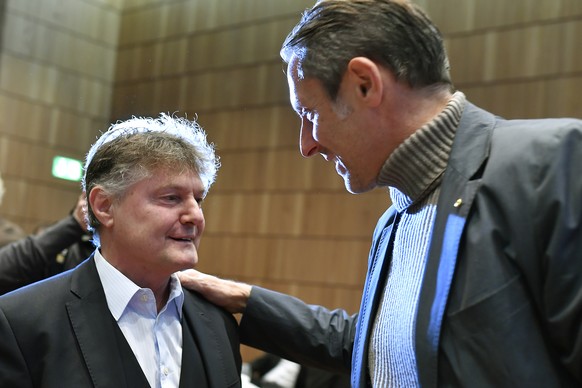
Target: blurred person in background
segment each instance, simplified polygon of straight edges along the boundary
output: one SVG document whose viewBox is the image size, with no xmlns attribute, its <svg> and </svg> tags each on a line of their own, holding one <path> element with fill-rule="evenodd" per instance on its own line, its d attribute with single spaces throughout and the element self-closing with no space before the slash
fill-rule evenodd
<svg viewBox="0 0 582 388">
<path fill-rule="evenodd" d="M 12 242 L 25 238 L 26 234 L 22 228 L 18 225 L 12 222 L 5 218 L 0 216 L 0 248 L 5 246 Z M 1 207 L 5 192 L 5 187 L 4 182 L 0 174 L 0 205 Z"/>
<path fill-rule="evenodd" d="M 34 234 L 13 242 L 0 249 L 0 294 L 2 294 L 73 268 L 91 255 L 95 248 L 91 240 L 91 235 L 88 231 L 83 208 L 87 206 L 84 194 L 80 194 L 76 204 L 71 213 L 61 220 L 53 224 L 41 228 Z"/>
</svg>

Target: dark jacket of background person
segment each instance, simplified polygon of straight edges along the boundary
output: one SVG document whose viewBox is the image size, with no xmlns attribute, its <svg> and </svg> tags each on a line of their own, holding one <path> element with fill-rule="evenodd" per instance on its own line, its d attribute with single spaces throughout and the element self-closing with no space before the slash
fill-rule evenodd
<svg viewBox="0 0 582 388">
<path fill-rule="evenodd" d="M 18 297 L 0 299 L 0 331 L 3 335 L 0 344 L 0 387 L 98 387 L 121 388 L 148 387 L 148 382 L 108 307 L 106 298 L 92 257 L 74 269 L 17 291 Z M 238 326 L 233 316 L 216 307 L 194 292 L 184 290 L 185 296 L 183 308 L 183 356 L 180 387 L 197 387 L 198 366 L 205 365 L 209 387 L 223 388 L 240 386 L 240 372 L 236 367 L 241 364 L 238 337 Z M 28 310 L 26 317 L 17 313 L 24 308 Z M 39 346 L 52 351 L 38 353 Z M 20 358 L 1 356 L 21 354 Z M 60 307 L 47 309 L 47 305 Z"/>
<path fill-rule="evenodd" d="M 70 215 L 45 229 L 38 234 L 25 237 L 0 249 L 0 295 L 56 274 L 68 269 L 73 268 L 88 257 L 94 249 L 93 244 L 86 238 L 86 234 L 74 217 Z"/>
<path fill-rule="evenodd" d="M 563 119 L 526 120 L 504 120 L 468 103 L 462 116 L 443 181 L 416 320 L 416 353 L 420 384 L 424 387 L 576 387 L 582 386 L 582 276 L 581 267 L 582 237 L 582 180 L 579 175 L 582 164 L 582 125 L 579 120 Z M 344 371 L 352 370 L 352 386 L 367 387 L 368 351 L 369 337 L 390 263 L 387 254 L 398 213 L 391 206 L 379 220 L 374 235 L 360 312 L 351 316 L 341 310 L 331 311 L 319 306 L 311 306 L 291 297 L 254 286 L 241 322 L 241 342 L 296 362 Z"/>
<path fill-rule="evenodd" d="M 0 248 L 13 242 L 23 238 L 27 235 L 22 228 L 18 225 L 11 221 L 3 217 L 0 217 Z M 3 179 L 0 173 L 0 205 L 2 204 L 5 192 L 5 188 Z"/>
<path fill-rule="evenodd" d="M 14 223 L 4 218 L 0 217 L 0 248 L 5 246 L 26 236 L 25 232 L 23 231 L 21 227 Z"/>
</svg>

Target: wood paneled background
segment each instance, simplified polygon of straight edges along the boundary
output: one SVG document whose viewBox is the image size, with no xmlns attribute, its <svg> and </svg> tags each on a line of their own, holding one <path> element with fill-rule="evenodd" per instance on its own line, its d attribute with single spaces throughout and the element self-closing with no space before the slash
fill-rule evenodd
<svg viewBox="0 0 582 388">
<path fill-rule="evenodd" d="M 52 159 L 56 155 L 82 159 L 99 131 L 107 128 L 111 118 L 111 99 L 114 87 L 119 29 L 122 15 L 119 0 L 86 1 L 82 0 L 0 0 L 0 170 L 6 186 L 6 192 L 0 211 L 1 215 L 21 225 L 26 231 L 31 232 L 36 226 L 60 219 L 72 209 L 80 192 L 80 184 L 52 178 Z"/>
<path fill-rule="evenodd" d="M 51 160 L 55 154 L 82 158 L 92 141 L 110 122 L 136 115 L 156 115 L 161 111 L 196 117 L 215 143 L 223 165 L 204 205 L 208 225 L 201 247 L 201 270 L 294 294 L 310 302 L 357 311 L 365 273 L 370 239 L 377 218 L 390 203 L 383 189 L 356 196 L 347 193 L 333 167 L 319 158 L 303 159 L 298 152 L 298 121 L 288 104 L 288 91 L 279 54 L 280 44 L 311 0 L 0 0 L 0 169 L 8 189 L 0 213 L 31 231 L 36 225 L 58 219 L 71 209 L 79 192 L 79 185 L 50 177 Z M 582 2 L 577 0 L 418 0 L 439 26 L 446 39 L 455 84 L 473 102 L 507 118 L 563 116 L 582 117 L 578 93 L 582 86 Z M 257 355 L 252 349 L 243 349 L 246 360 Z"/>
</svg>

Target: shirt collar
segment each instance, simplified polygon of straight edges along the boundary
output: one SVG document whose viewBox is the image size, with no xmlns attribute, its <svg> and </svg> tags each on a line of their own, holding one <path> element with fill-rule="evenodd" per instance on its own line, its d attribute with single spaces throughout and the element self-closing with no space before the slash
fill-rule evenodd
<svg viewBox="0 0 582 388">
<path fill-rule="evenodd" d="M 132 298 L 141 288 L 123 274 L 113 266 L 103 257 L 97 248 L 94 257 L 96 266 L 104 291 L 109 309 L 117 322 L 130 302 Z M 183 290 L 176 274 L 172 274 L 170 280 L 170 293 L 167 304 L 174 300 L 180 317 L 182 317 L 182 309 L 184 298 Z"/>
</svg>

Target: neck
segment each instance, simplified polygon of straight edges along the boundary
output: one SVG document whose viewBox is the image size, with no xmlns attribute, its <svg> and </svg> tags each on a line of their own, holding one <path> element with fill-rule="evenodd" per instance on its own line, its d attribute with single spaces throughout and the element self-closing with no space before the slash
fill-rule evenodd
<svg viewBox="0 0 582 388">
<path fill-rule="evenodd" d="M 431 120 L 419 128 L 395 150 L 385 162 L 377 178 L 378 185 L 391 187 L 401 191 L 406 198 L 400 207 L 405 207 L 418 200 L 429 192 L 439 181 L 447 165 L 449 155 L 451 151 L 454 138 L 465 104 L 465 97 L 463 93 L 457 92 L 452 97 L 444 109 Z"/>
<path fill-rule="evenodd" d="M 139 287 L 151 289 L 155 296 L 158 312 L 166 304 L 170 294 L 170 274 L 161 274 L 160 269 L 144 268 L 139 264 L 134 265 L 132 260 L 128 260 L 126 256 L 119 255 L 113 250 L 104 248 L 109 246 L 106 243 L 105 247 L 102 244 L 100 251 L 104 259 L 108 261 L 115 268 Z M 120 259 L 121 256 L 125 259 Z"/>
<path fill-rule="evenodd" d="M 396 128 L 403 128 L 404 132 L 404 136 L 403 140 L 407 138 L 424 125 L 431 121 L 443 111 L 450 100 L 452 95 L 448 89 L 443 87 L 436 88 L 436 87 L 417 89 L 413 89 L 398 82 L 400 86 L 399 94 L 395 96 L 393 103 L 393 112 L 399 112 L 395 117 L 400 118 L 400 122 Z"/>
<path fill-rule="evenodd" d="M 165 286 L 156 290 L 152 289 L 153 292 L 156 299 L 156 304 L 158 314 L 161 310 L 166 304 L 169 298 L 170 292 L 170 282 L 168 279 Z"/>
</svg>

